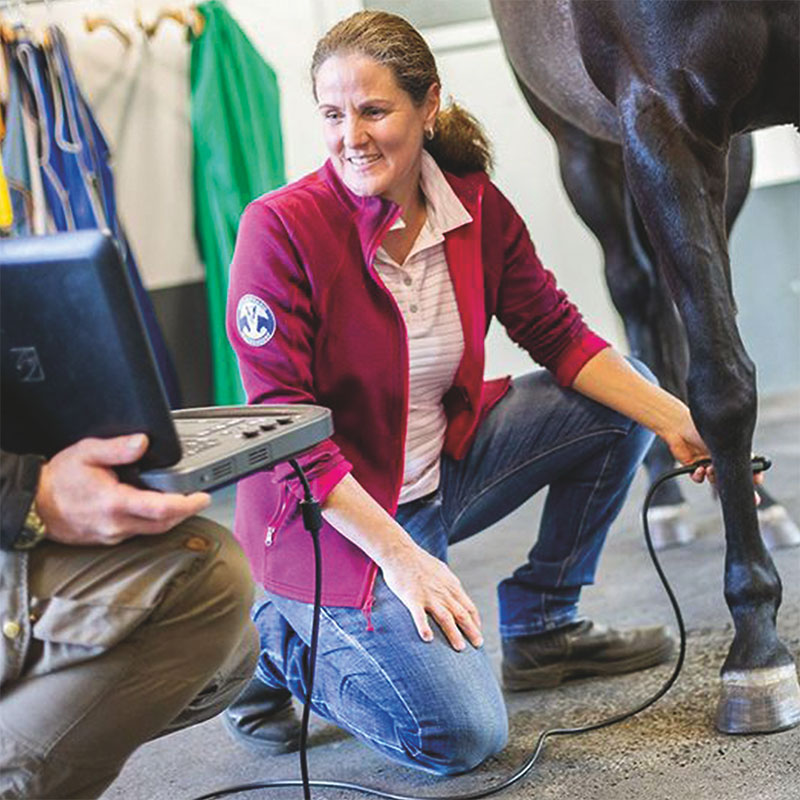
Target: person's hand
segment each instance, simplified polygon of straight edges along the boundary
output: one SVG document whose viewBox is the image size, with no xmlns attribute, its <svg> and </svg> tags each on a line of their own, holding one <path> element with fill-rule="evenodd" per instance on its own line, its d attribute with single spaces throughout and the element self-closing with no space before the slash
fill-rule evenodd
<svg viewBox="0 0 800 800">
<path fill-rule="evenodd" d="M 684 406 L 684 410 L 674 425 L 667 431 L 663 432 L 661 436 L 667 443 L 673 456 L 683 465 L 688 465 L 700 460 L 710 460 L 710 455 L 707 447 L 695 426 L 688 409 Z M 702 483 L 707 477 L 712 484 L 716 479 L 713 463 L 694 469 L 690 478 L 697 483 Z M 754 483 L 760 485 L 763 481 L 764 477 L 762 472 L 754 473 Z M 760 504 L 760 496 L 756 493 L 756 504 Z"/>
<path fill-rule="evenodd" d="M 47 527 L 47 539 L 74 545 L 115 544 L 134 535 L 163 533 L 187 518 L 199 512 L 210 504 L 210 497 L 204 493 L 196 493 L 188 496 L 144 490 L 120 482 L 112 467 L 136 462 L 147 450 L 147 435 L 137 434 L 109 439 L 87 438 L 61 451 L 43 465 L 35 501 L 38 513 Z"/>
<path fill-rule="evenodd" d="M 428 613 L 438 623 L 452 647 L 460 651 L 466 648 L 464 636 L 476 647 L 482 646 L 481 621 L 477 608 L 464 590 L 459 580 L 447 565 L 414 544 L 397 556 L 381 564 L 384 578 L 388 587 L 397 596 L 410 612 L 420 637 L 425 641 L 432 641 L 433 633 L 428 618 Z"/>
<path fill-rule="evenodd" d="M 711 456 L 708 449 L 696 428 L 687 408 L 678 418 L 669 429 L 661 433 L 661 437 L 666 441 L 674 458 L 683 465 L 688 465 L 701 460 L 710 460 Z M 713 465 L 698 467 L 691 475 L 692 480 L 699 483 L 703 482 L 707 476 L 712 483 L 714 479 Z"/>
</svg>

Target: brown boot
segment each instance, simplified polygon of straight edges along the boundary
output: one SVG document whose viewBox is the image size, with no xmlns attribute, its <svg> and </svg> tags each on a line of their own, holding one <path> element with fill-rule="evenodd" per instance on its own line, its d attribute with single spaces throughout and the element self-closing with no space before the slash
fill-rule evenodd
<svg viewBox="0 0 800 800">
<path fill-rule="evenodd" d="M 557 630 L 537 635 L 503 639 L 502 679 L 504 688 L 515 691 L 556 687 L 566 680 L 579 677 L 620 674 L 647 668 L 667 661 L 674 650 L 674 641 L 663 626 L 641 628 L 619 631 L 587 621 L 583 621 Z"/>
</svg>

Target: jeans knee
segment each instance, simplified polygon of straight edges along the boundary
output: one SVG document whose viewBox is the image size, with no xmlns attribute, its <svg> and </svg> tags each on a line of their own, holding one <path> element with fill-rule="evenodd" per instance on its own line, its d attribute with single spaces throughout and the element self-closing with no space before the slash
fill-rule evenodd
<svg viewBox="0 0 800 800">
<path fill-rule="evenodd" d="M 438 775 L 454 775 L 470 771 L 504 748 L 508 740 L 508 719 L 503 703 L 498 707 L 481 709 L 473 708 L 462 714 L 447 714 L 449 718 L 439 720 L 435 731 L 422 734 L 422 751 L 417 753 L 413 760 Z"/>
</svg>

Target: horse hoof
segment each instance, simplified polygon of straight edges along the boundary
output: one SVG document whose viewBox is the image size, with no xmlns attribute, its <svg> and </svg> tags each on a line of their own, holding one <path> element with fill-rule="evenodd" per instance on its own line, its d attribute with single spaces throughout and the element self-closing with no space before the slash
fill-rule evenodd
<svg viewBox="0 0 800 800">
<path fill-rule="evenodd" d="M 800 529 L 788 514 L 785 508 L 781 505 L 776 503 L 762 510 L 758 510 L 758 517 L 762 537 L 767 548 L 771 550 L 775 549 L 800 546 Z"/>
<path fill-rule="evenodd" d="M 654 548 L 658 551 L 687 544 L 695 539 L 695 532 L 693 526 L 688 523 L 688 503 L 651 507 L 648 512 L 648 522 L 651 538 Z"/>
<path fill-rule="evenodd" d="M 721 693 L 717 709 L 716 726 L 719 731 L 730 734 L 743 734 L 775 732 L 788 729 L 800 724 L 800 687 L 794 663 L 784 666 L 723 673 L 721 677 Z"/>
</svg>

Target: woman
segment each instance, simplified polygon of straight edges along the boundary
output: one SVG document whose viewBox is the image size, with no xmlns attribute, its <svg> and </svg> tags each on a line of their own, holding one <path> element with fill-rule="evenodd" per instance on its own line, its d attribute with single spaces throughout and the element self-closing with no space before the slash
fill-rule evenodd
<svg viewBox="0 0 800 800">
<path fill-rule="evenodd" d="M 228 326 L 250 402 L 317 403 L 332 408 L 336 433 L 301 459 L 323 508 L 323 607 L 313 709 L 395 760 L 438 774 L 466 771 L 504 747 L 508 721 L 499 687 L 484 651 L 479 612 L 445 562 L 448 544 L 480 532 L 546 486 L 550 486 L 538 536 L 527 562 L 498 585 L 505 685 L 512 690 L 554 686 L 575 674 L 624 672 L 657 664 L 669 656 L 673 643 L 662 627 L 618 633 L 577 617 L 579 590 L 593 579 L 603 541 L 655 431 L 666 439 L 677 459 L 687 463 L 707 453 L 684 405 L 652 384 L 645 367 L 629 364 L 591 331 L 539 261 L 519 215 L 487 177 L 489 145 L 475 121 L 457 106 L 440 113 L 440 83 L 432 53 L 412 26 L 387 12 L 361 12 L 339 23 L 320 40 L 313 58 L 312 78 L 330 158 L 319 171 L 251 203 L 242 217 L 231 273 Z M 298 511 L 301 489 L 287 467 L 240 483 L 235 527 L 267 596 L 253 611 L 263 648 L 255 680 L 228 713 L 227 722 L 240 739 L 271 753 L 294 746 L 297 732 L 289 695 L 305 698 L 307 646 L 312 617 L 313 555 Z M 493 314 L 534 359 L 548 368 L 517 379 L 483 382 L 484 336 Z"/>
</svg>

